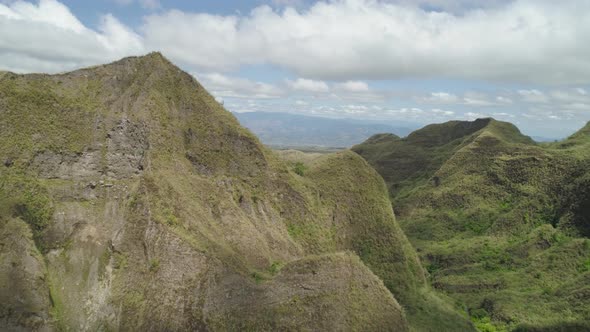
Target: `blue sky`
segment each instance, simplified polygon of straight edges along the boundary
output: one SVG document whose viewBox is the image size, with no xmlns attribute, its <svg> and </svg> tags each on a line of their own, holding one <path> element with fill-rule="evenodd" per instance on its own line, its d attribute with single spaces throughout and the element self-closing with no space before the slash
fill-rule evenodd
<svg viewBox="0 0 590 332">
<path fill-rule="evenodd" d="M 407 121 L 423 124 L 457 119 L 468 120 L 488 116 L 516 123 L 526 134 L 551 138 L 565 137 L 590 120 L 590 45 L 584 42 L 590 32 L 590 1 L 510 0 L 341 0 L 319 1 L 291 0 L 202 1 L 112 0 L 83 1 L 63 0 L 20 1 L 0 0 L 0 69 L 18 72 L 60 72 L 157 50 L 195 77 L 231 111 L 240 112 L 254 111 L 283 112 L 338 118 L 353 118 L 391 123 Z"/>
</svg>

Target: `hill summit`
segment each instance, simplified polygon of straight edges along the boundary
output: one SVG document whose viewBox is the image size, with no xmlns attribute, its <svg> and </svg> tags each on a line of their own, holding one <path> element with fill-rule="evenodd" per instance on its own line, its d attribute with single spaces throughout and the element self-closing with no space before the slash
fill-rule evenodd
<svg viewBox="0 0 590 332">
<path fill-rule="evenodd" d="M 488 118 L 471 121 L 452 121 L 440 124 L 432 124 L 413 132 L 404 138 L 382 134 L 373 136 L 364 143 L 353 147 L 352 150 L 363 156 L 384 178 L 390 187 L 390 191 L 394 194 L 408 188 L 406 184 L 428 181 L 442 165 L 447 160 L 455 153 L 468 146 L 499 146 L 503 144 L 518 143 L 533 145 L 534 141 L 527 136 L 522 135 L 516 127 L 509 123 Z"/>
</svg>

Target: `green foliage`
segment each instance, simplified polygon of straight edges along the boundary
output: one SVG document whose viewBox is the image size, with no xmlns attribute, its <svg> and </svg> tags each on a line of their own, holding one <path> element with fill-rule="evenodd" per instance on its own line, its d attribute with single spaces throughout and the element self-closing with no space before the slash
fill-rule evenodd
<svg viewBox="0 0 590 332">
<path fill-rule="evenodd" d="M 60 295 L 61 293 L 56 289 L 53 281 L 49 279 L 48 285 L 49 291 L 49 295 L 51 300 L 52 306 L 50 311 L 51 317 L 54 323 L 58 328 L 63 329 L 67 327 L 65 323 L 64 310 L 64 305 L 63 300 Z"/>
<path fill-rule="evenodd" d="M 256 284 L 259 284 L 266 280 L 266 276 L 259 272 L 255 271 L 256 272 L 252 272 L 251 276 L 254 280 Z"/>
<path fill-rule="evenodd" d="M 502 248 L 490 245 L 486 242 L 483 246 L 480 253 L 478 259 L 486 270 L 498 270 L 504 268 L 510 269 L 512 262 L 511 255 Z"/>
<path fill-rule="evenodd" d="M 424 271 L 413 249 L 395 220 L 390 204 L 387 199 L 387 190 L 382 181 L 372 169 L 368 168 L 363 160 L 350 151 L 326 156 L 315 161 L 310 168 L 306 177 L 318 191 L 318 197 L 327 208 L 325 213 L 332 216 L 333 224 L 332 237 L 336 248 L 346 245 L 353 250 L 370 269 L 383 280 L 384 284 L 404 307 L 411 326 L 418 330 L 431 330 L 435 328 L 442 331 L 471 330 L 467 319 L 458 314 L 457 309 L 440 299 L 437 294 L 428 291 Z M 302 233 L 300 227 L 291 227 L 290 231 L 295 237 Z M 337 231 L 344 224 L 348 231 L 345 235 Z"/>
<path fill-rule="evenodd" d="M 285 264 L 282 262 L 273 262 L 269 268 L 268 272 L 272 275 L 274 276 L 274 275 L 278 274 Z"/>
<path fill-rule="evenodd" d="M 17 170 L 0 172 L 0 217 L 20 217 L 31 226 L 35 240 L 38 246 L 43 246 L 38 242 L 41 234 L 53 216 L 54 212 L 54 206 L 45 187 L 33 177 Z"/>
<path fill-rule="evenodd" d="M 590 125 L 563 142 L 539 145 L 520 133 L 512 124 L 482 119 L 473 122 L 453 122 L 428 126 L 402 139 L 368 141 L 354 148 L 386 179 L 400 223 L 419 252 L 435 286 L 463 304 L 473 314 L 486 302 L 488 315 L 475 315 L 472 319 L 478 328 L 483 331 L 510 330 L 522 325 L 540 331 L 547 327 L 567 326 L 572 321 L 577 322 L 589 313 L 580 307 L 590 307 L 590 298 L 580 298 L 577 306 L 570 304 L 573 285 L 588 272 L 588 251 L 579 235 L 590 234 L 587 217 L 590 198 L 588 170 L 590 163 Z"/>
<path fill-rule="evenodd" d="M 304 176 L 305 172 L 307 168 L 302 162 L 296 162 L 293 167 L 293 171 L 300 176 Z"/>
<path fill-rule="evenodd" d="M 150 260 L 149 268 L 151 272 L 157 272 L 159 270 L 160 266 L 160 260 L 156 258 Z"/>
<path fill-rule="evenodd" d="M 505 331 L 507 330 L 498 328 L 492 323 L 490 318 L 486 316 L 482 316 L 484 317 L 472 317 L 472 321 L 479 332 L 500 332 Z"/>
<path fill-rule="evenodd" d="M 115 252 L 113 256 L 114 257 L 113 268 L 116 269 L 123 269 L 127 267 L 128 265 L 127 257 L 121 253 Z"/>
</svg>

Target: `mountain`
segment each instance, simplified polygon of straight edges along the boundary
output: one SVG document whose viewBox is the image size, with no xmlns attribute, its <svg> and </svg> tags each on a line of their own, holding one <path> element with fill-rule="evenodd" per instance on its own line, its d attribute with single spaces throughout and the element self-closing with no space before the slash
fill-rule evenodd
<svg viewBox="0 0 590 332">
<path fill-rule="evenodd" d="M 396 222 L 383 180 L 362 158 L 350 151 L 324 155 L 297 169 L 266 148 L 191 77 L 156 52 L 146 56 L 126 58 L 114 63 L 57 75 L 1 73 L 0 80 L 0 313 L 2 330 L 219 330 L 376 330 L 382 331 L 475 330 L 447 298 L 431 290 L 419 258 Z"/>
<path fill-rule="evenodd" d="M 390 135 L 378 135 L 352 148 L 369 162 L 385 178 L 400 225 L 418 251 L 435 288 L 446 293 L 464 306 L 480 330 L 551 331 L 587 331 L 590 327 L 590 282 L 590 207 L 590 129 L 589 125 L 562 142 L 540 144 L 525 136 L 512 124 L 491 119 L 479 119 L 472 122 L 455 121 L 427 126 L 401 139 Z"/>
<path fill-rule="evenodd" d="M 401 136 L 409 134 L 413 125 L 405 123 L 401 126 L 392 126 L 383 124 L 346 119 L 336 119 L 271 112 L 249 112 L 247 113 L 234 113 L 241 124 L 256 134 L 264 144 L 275 146 L 312 146 L 335 147 L 349 147 L 362 142 L 372 135 L 383 132 L 391 132 Z"/>
</svg>

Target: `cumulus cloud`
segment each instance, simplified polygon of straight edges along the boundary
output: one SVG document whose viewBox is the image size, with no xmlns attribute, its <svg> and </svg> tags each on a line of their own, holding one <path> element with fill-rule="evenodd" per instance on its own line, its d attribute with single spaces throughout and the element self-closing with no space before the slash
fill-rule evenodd
<svg viewBox="0 0 590 332">
<path fill-rule="evenodd" d="M 38 71 L 53 72 L 114 60 L 127 55 L 133 55 L 145 52 L 141 38 L 134 32 L 111 15 L 103 15 L 97 31 L 86 28 L 69 10 L 66 6 L 54 0 L 42 0 L 36 5 L 26 2 L 18 1 L 8 5 L 0 5 L 0 63 L 4 69 L 22 72 Z"/>
<path fill-rule="evenodd" d="M 450 111 L 439 109 L 432 109 L 431 111 L 436 114 L 440 114 L 446 116 L 452 116 L 456 113 L 452 111 Z"/>
<path fill-rule="evenodd" d="M 296 79 L 298 80 L 292 81 L 287 79 L 286 84 L 292 89 L 298 91 L 302 91 L 316 93 L 324 93 L 330 90 L 329 86 L 325 82 L 301 78 Z"/>
<path fill-rule="evenodd" d="M 512 104 L 513 102 L 514 101 L 510 98 L 502 96 L 497 96 L 496 99 L 497 103 L 504 104 Z"/>
<path fill-rule="evenodd" d="M 585 89 L 579 88 L 568 90 L 554 90 L 550 92 L 550 95 L 554 100 L 562 102 L 579 103 L 590 103 L 590 96 Z"/>
<path fill-rule="evenodd" d="M 415 98 L 419 103 L 437 104 L 460 105 L 471 107 L 490 107 L 505 106 L 513 103 L 512 99 L 508 97 L 500 95 L 491 98 L 488 94 L 480 92 L 467 91 L 460 96 L 446 92 L 434 92 L 427 96 L 419 96 Z M 531 101 L 534 99 L 538 102 L 542 97 L 534 94 L 538 93 L 544 96 L 539 90 L 520 90 L 519 92 L 527 101 Z"/>
<path fill-rule="evenodd" d="M 335 87 L 337 90 L 341 90 L 347 92 L 367 92 L 369 91 L 369 87 L 367 83 L 360 81 L 347 81 L 345 82 L 336 84 Z"/>
<path fill-rule="evenodd" d="M 283 95 L 284 93 L 283 89 L 274 85 L 242 78 L 232 77 L 218 73 L 207 73 L 203 74 L 193 74 L 213 95 L 221 97 L 248 98 L 277 98 Z"/>
<path fill-rule="evenodd" d="M 460 98 L 455 95 L 450 93 L 444 92 L 433 92 L 427 97 L 421 99 L 425 102 L 432 103 L 440 103 L 444 104 L 449 103 L 455 103 L 459 102 Z"/>
<path fill-rule="evenodd" d="M 290 8 L 278 12 L 267 6 L 261 6 L 245 16 L 219 16 L 172 11 L 148 17 L 143 28 L 147 45 L 159 48 L 189 64 L 225 70 L 244 64 L 269 63 L 287 68 L 304 77 L 325 80 L 389 79 L 403 77 L 454 77 L 544 83 L 567 83 L 588 82 L 590 75 L 590 46 L 579 41 L 586 39 L 585 31 L 590 31 L 590 2 L 578 1 L 519 0 L 491 8 L 470 11 L 460 14 L 430 11 L 397 3 L 367 0 L 337 0 L 328 2 L 320 1 L 304 12 Z"/>
<path fill-rule="evenodd" d="M 474 92 L 469 92 L 467 93 L 466 93 L 463 99 L 463 103 L 466 105 L 471 106 L 481 106 L 479 107 L 488 106 L 493 106 L 497 105 L 497 103 L 490 100 L 486 94 Z"/>
<path fill-rule="evenodd" d="M 97 31 L 89 30 L 58 0 L 41 0 L 38 5 L 22 1 L 0 6 L 0 59 L 5 66 L 23 70 L 52 70 L 98 62 L 151 50 L 161 50 L 174 61 L 192 70 L 221 72 L 234 69 L 246 64 L 272 64 L 292 71 L 299 76 L 314 80 L 359 81 L 373 79 L 395 79 L 405 77 L 445 77 L 542 83 L 590 83 L 590 45 L 582 42 L 590 28 L 590 1 L 559 1 L 540 0 L 492 1 L 492 5 L 457 13 L 450 8 L 456 7 L 469 8 L 466 0 L 383 1 L 371 0 L 344 0 L 320 1 L 301 11 L 289 6 L 275 9 L 269 6 L 260 6 L 248 14 L 223 16 L 170 10 L 144 17 L 144 23 L 134 31 L 108 15 Z M 155 8 L 160 2 L 152 0 L 138 0 L 145 6 Z M 428 5 L 446 12 L 428 10 Z M 124 32 L 121 36 L 113 34 L 115 30 Z"/>
<path fill-rule="evenodd" d="M 459 14 L 477 9 L 485 9 L 496 8 L 514 1 L 515 0 L 488 0 L 484 1 L 462 0 L 382 0 L 385 2 L 400 4 L 402 5 L 415 6 L 426 9 L 436 11 L 445 11 Z"/>
<path fill-rule="evenodd" d="M 548 99 L 546 95 L 542 92 L 536 89 L 526 90 L 527 89 L 522 89 L 517 91 L 518 93 L 521 97 L 524 102 L 533 103 L 544 103 L 548 102 Z"/>
</svg>

